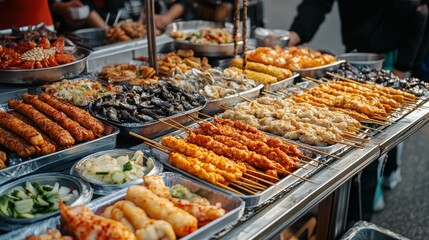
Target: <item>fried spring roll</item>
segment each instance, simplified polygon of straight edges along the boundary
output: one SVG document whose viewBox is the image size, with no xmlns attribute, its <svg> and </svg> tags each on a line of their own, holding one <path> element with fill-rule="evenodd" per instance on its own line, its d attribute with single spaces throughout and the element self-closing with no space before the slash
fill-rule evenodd
<svg viewBox="0 0 429 240">
<path fill-rule="evenodd" d="M 0 145 L 1 145 L 10 150 L 18 154 L 19 156 L 24 157 L 28 157 L 36 154 L 37 150 L 35 146 L 33 146 L 28 143 L 23 139 L 9 131 L 5 129 L 0 127 Z"/>
<path fill-rule="evenodd" d="M 37 146 L 37 145 L 41 145 L 44 141 L 40 133 L 33 127 L 16 118 L 10 114 L 0 110 L 0 126 L 3 127 L 16 134 L 27 140 L 30 144 Z"/>
<path fill-rule="evenodd" d="M 69 117 L 80 124 L 84 127 L 91 130 L 96 136 L 101 136 L 104 131 L 104 124 L 99 121 L 93 117 L 87 112 L 79 108 L 66 103 L 64 103 L 58 100 L 46 93 L 39 94 L 39 99 L 45 102 L 55 108 L 65 113 Z"/>
<path fill-rule="evenodd" d="M 26 93 L 22 96 L 25 102 L 31 105 L 39 111 L 48 116 L 61 125 L 65 129 L 70 132 L 71 135 L 78 141 L 86 141 L 95 139 L 93 132 L 90 130 L 88 130 L 75 121 L 67 117 L 63 112 L 59 111 L 43 101 L 39 100 L 37 96 L 31 95 Z"/>
<path fill-rule="evenodd" d="M 60 146 L 67 147 L 73 145 L 75 142 L 74 138 L 70 134 L 69 132 L 53 121 L 38 111 L 32 106 L 28 104 L 23 103 L 18 100 L 11 100 L 7 103 L 9 107 L 17 111 L 31 120 L 53 139 L 58 142 Z"/>
<path fill-rule="evenodd" d="M 277 82 L 277 78 L 267 74 L 254 71 L 250 70 L 246 70 L 245 73 L 245 74 L 248 78 L 261 83 L 264 84 L 269 84 Z M 240 69 L 236 67 L 229 67 L 228 70 L 234 71 L 240 73 L 244 72 Z"/>
<path fill-rule="evenodd" d="M 159 197 L 152 192 L 144 186 L 132 186 L 128 188 L 128 190 L 125 199 L 131 201 L 136 205 L 144 210 L 150 218 L 167 221 L 172 225 L 173 229 L 177 236 L 182 237 L 187 235 L 198 229 L 198 223 L 197 219 L 185 211 L 179 208 L 175 207 L 173 203 L 168 200 L 164 198 Z"/>
<path fill-rule="evenodd" d="M 271 65 L 267 65 L 260 63 L 252 62 L 248 61 L 246 66 L 248 70 L 252 70 L 258 72 L 264 73 L 273 76 L 277 78 L 277 80 L 282 80 L 292 76 L 292 72 L 290 70 L 273 66 Z M 243 67 L 243 59 L 238 58 L 234 58 L 236 59 L 233 59 L 231 65 L 238 68 L 242 69 Z"/>
</svg>

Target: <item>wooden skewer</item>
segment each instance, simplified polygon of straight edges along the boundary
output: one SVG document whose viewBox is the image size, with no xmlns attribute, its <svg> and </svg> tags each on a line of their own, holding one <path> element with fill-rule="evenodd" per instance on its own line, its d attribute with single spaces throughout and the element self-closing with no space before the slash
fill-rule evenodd
<svg viewBox="0 0 429 240">
<path fill-rule="evenodd" d="M 292 159 L 302 163 L 307 164 L 313 167 L 317 167 L 317 165 L 311 163 L 298 158 L 294 158 Z M 311 159 L 312 160 L 316 160 L 309 157 L 304 156 L 307 158 Z M 296 157 L 301 157 L 305 155 L 300 155 Z M 301 166 L 300 166 L 301 168 L 306 169 L 305 167 Z"/>
<path fill-rule="evenodd" d="M 336 141 L 336 143 L 345 145 L 353 147 L 361 148 L 365 148 L 362 146 L 360 146 L 355 143 L 355 144 L 342 141 Z"/>
<path fill-rule="evenodd" d="M 310 77 L 305 77 L 304 80 L 313 81 L 319 83 L 324 83 L 322 82 L 324 81 L 320 80 Z"/>
<path fill-rule="evenodd" d="M 189 132 L 190 131 L 192 130 L 187 127 L 183 125 L 177 121 L 173 119 L 170 119 L 170 121 L 181 127 L 183 129 L 184 129 Z"/>
<path fill-rule="evenodd" d="M 284 94 L 270 91 L 266 90 L 263 90 L 263 92 L 276 96 L 282 97 L 286 97 Z"/>
<path fill-rule="evenodd" d="M 258 193 L 249 189 L 234 183 L 230 183 L 230 185 L 231 185 L 242 190 L 254 195 Z"/>
<path fill-rule="evenodd" d="M 237 180 L 233 182 L 236 183 L 240 185 L 247 186 L 245 187 L 250 187 L 254 189 L 261 190 L 263 191 L 264 190 L 268 187 L 264 186 L 261 187 L 253 184 L 251 184 L 247 183 L 242 181 Z"/>
<path fill-rule="evenodd" d="M 355 139 L 357 141 L 365 142 L 369 142 L 370 140 L 362 138 L 357 137 L 353 135 L 347 133 L 343 133 L 342 135 L 351 139 Z"/>
<path fill-rule="evenodd" d="M 362 134 L 366 136 L 371 138 L 372 137 L 374 136 L 372 135 L 371 134 L 358 129 L 359 130 L 356 130 L 357 133 Z"/>
<path fill-rule="evenodd" d="M 243 180 L 245 182 L 250 183 L 254 185 L 255 185 L 266 188 L 268 187 L 264 185 L 259 183 L 243 177 L 239 179 Z M 274 183 L 269 184 L 271 185 Z"/>
<path fill-rule="evenodd" d="M 274 183 L 258 177 L 250 174 L 249 173 L 245 173 L 242 175 L 249 177 L 249 178 L 253 178 L 265 183 L 271 185 L 275 184 Z M 277 182 L 279 179 L 273 177 L 274 179 L 276 179 Z M 261 175 L 264 175 L 264 173 L 261 173 Z M 271 177 L 273 176 L 268 175 L 267 176 Z M 245 171 L 249 171 L 248 169 Z"/>
<path fill-rule="evenodd" d="M 196 112 L 199 114 L 205 117 L 212 119 L 214 117 L 207 114 L 200 112 Z"/>
<path fill-rule="evenodd" d="M 363 128 L 375 131 L 383 133 L 381 132 L 385 132 L 382 130 L 381 130 L 367 126 L 363 125 L 361 125 L 361 128 Z"/>
<path fill-rule="evenodd" d="M 304 155 L 300 155 L 297 157 L 301 157 L 307 159 L 311 161 L 313 161 L 326 166 L 330 166 L 329 165 L 323 162 L 312 158 Z M 312 166 L 317 167 L 316 165 L 312 165 L 312 164 L 308 162 L 303 162 L 306 163 Z"/>
<path fill-rule="evenodd" d="M 285 170 L 277 169 L 280 171 L 286 172 L 288 174 L 295 177 L 299 178 L 303 180 L 311 183 L 315 183 L 315 182 L 309 179 L 295 174 L 289 171 Z"/>
<path fill-rule="evenodd" d="M 384 126 L 388 126 L 391 124 L 387 124 L 383 122 L 376 120 L 372 119 L 368 119 L 363 121 L 364 122 L 371 123 Z"/>
<path fill-rule="evenodd" d="M 333 155 L 330 154 L 314 148 L 307 146 L 304 145 L 299 143 L 290 141 L 288 139 L 284 139 L 283 137 L 282 141 L 286 142 L 288 144 L 296 145 L 300 147 L 317 153 L 321 154 L 337 159 L 341 158 L 340 157 Z"/>
<path fill-rule="evenodd" d="M 225 185 L 221 183 L 216 183 L 216 185 L 230 191 L 235 193 L 239 195 L 242 195 L 243 197 L 244 194 L 240 192 Z"/>
<path fill-rule="evenodd" d="M 250 103 L 253 102 L 251 100 L 243 96 L 240 96 L 240 98 Z"/>
<path fill-rule="evenodd" d="M 226 110 L 230 110 L 230 108 L 223 105 L 220 105 L 219 108 Z"/>
<path fill-rule="evenodd" d="M 279 179 L 270 175 L 266 174 L 262 172 L 260 172 L 250 169 L 246 169 L 246 172 L 249 172 L 264 176 L 268 178 L 272 179 L 276 181 L 280 180 Z M 253 175 L 250 176 L 254 177 Z"/>
</svg>

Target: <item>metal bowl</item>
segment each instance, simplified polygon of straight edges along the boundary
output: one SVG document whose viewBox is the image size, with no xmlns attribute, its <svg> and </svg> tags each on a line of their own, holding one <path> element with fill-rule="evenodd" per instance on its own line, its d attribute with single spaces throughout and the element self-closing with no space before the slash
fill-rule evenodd
<svg viewBox="0 0 429 240">
<path fill-rule="evenodd" d="M 86 60 L 90 54 L 90 50 L 82 47 L 77 46 L 75 51 L 73 53 L 77 60 L 69 63 L 53 67 L 34 69 L 7 70 L 3 69 L 0 70 L 0 83 L 13 84 L 31 84 L 51 82 L 60 80 L 66 78 L 70 78 L 74 77 L 82 72 L 85 68 L 86 64 Z"/>
<path fill-rule="evenodd" d="M 59 173 L 42 173 L 44 174 L 39 174 L 22 178 L 18 180 L 3 186 L 0 189 L 0 196 L 2 196 L 15 187 L 24 185 L 26 181 L 33 182 L 38 182 L 43 185 L 45 184 L 54 185 L 57 181 L 60 186 L 64 186 L 71 189 L 75 189 L 79 192 L 79 197 L 72 202 L 71 205 L 72 206 L 89 203 L 93 195 L 93 191 L 89 184 L 83 181 L 78 178 L 68 175 Z M 59 211 L 47 214 L 40 217 L 28 219 L 20 218 L 11 218 L 6 216 L 0 215 L 0 230 L 6 231 L 10 231 L 16 229 L 21 228 L 26 225 L 48 218 L 58 215 Z"/>
<path fill-rule="evenodd" d="M 338 60 L 334 62 L 333 63 L 321 66 L 310 68 L 305 68 L 297 70 L 292 70 L 293 72 L 300 73 L 298 74 L 302 77 L 318 77 L 324 75 L 326 72 L 333 71 L 339 68 L 340 65 L 346 61 L 344 60 Z"/>
<path fill-rule="evenodd" d="M 338 56 L 339 59 L 343 59 L 355 66 L 360 67 L 371 67 L 380 70 L 382 67 L 385 59 L 384 55 L 380 54 L 372 53 L 346 53 Z"/>
<path fill-rule="evenodd" d="M 101 28 L 88 28 L 84 29 L 80 29 L 72 32 L 74 35 L 78 37 L 79 38 L 72 39 L 75 43 L 90 47 L 91 48 L 99 47 L 105 45 L 104 43 L 104 39 L 106 34 L 106 30 Z"/>
<path fill-rule="evenodd" d="M 114 149 L 112 150 L 103 151 L 89 155 L 74 164 L 70 171 L 70 174 L 79 177 L 90 184 L 96 194 L 101 195 L 108 195 L 116 192 L 129 186 L 143 183 L 143 179 L 139 179 L 134 181 L 127 182 L 122 184 L 104 184 L 94 183 L 84 177 L 81 172 L 76 168 L 81 165 L 86 161 L 106 154 L 107 154 L 113 157 L 117 157 L 127 155 L 131 158 L 135 154 L 136 150 L 126 149 Z M 163 170 L 163 166 L 150 151 L 142 150 L 146 159 L 152 162 L 153 168 L 145 175 L 153 175 L 161 173 Z"/>
<path fill-rule="evenodd" d="M 268 29 L 257 27 L 254 32 L 257 46 L 269 47 L 273 47 L 277 45 L 283 48 L 287 47 L 290 39 L 289 35 L 289 31 L 278 29 Z"/>
<path fill-rule="evenodd" d="M 224 56 L 234 56 L 234 44 L 232 43 L 212 45 L 208 44 L 196 44 L 183 41 L 179 41 L 175 40 L 175 49 L 192 49 L 197 56 L 215 57 Z M 169 35 L 174 32 L 181 31 L 187 33 L 196 31 L 201 29 L 210 27 L 213 28 L 226 28 L 232 33 L 233 25 L 229 23 L 222 23 L 218 22 L 202 21 L 197 20 L 195 21 L 187 21 L 175 22 L 168 25 L 166 29 L 165 33 Z M 243 41 L 239 41 L 237 45 L 238 51 L 241 54 L 243 46 Z"/>
</svg>

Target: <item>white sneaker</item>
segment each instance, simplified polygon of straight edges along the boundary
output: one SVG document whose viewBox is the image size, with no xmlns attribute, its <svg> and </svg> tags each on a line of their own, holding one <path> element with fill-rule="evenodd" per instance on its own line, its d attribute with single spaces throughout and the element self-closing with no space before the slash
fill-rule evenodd
<svg viewBox="0 0 429 240">
<path fill-rule="evenodd" d="M 378 201 L 374 204 L 373 209 L 374 212 L 378 212 L 383 210 L 385 208 L 385 204 L 383 195 L 381 195 L 380 197 L 379 195 Z"/>
<path fill-rule="evenodd" d="M 400 169 L 397 169 L 388 176 L 386 177 L 384 177 L 383 184 L 383 186 L 389 189 L 393 189 L 398 185 L 401 180 L 401 173 Z"/>
</svg>

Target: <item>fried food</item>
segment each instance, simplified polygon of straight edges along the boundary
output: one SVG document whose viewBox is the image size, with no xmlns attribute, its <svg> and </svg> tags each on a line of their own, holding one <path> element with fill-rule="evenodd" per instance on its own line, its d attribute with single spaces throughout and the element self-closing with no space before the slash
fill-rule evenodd
<svg viewBox="0 0 429 240">
<path fill-rule="evenodd" d="M 47 116 L 48 116 L 60 125 L 71 134 L 76 141 L 84 141 L 93 140 L 95 137 L 92 131 L 86 129 L 81 126 L 76 122 L 66 116 L 63 112 L 59 111 L 43 101 L 39 100 L 37 96 L 25 93 L 22 97 L 25 102 L 32 105 L 35 108 Z"/>
<path fill-rule="evenodd" d="M 177 54 L 173 52 L 168 53 L 166 56 L 158 58 L 158 71 L 159 75 L 161 75 L 169 77 L 175 74 L 180 73 L 185 73 L 193 68 L 197 68 L 198 70 L 203 71 L 211 68 L 211 66 L 208 62 L 208 60 L 206 57 L 200 58 L 194 57 L 194 52 L 191 50 L 178 50 Z M 140 58 L 142 57 L 137 57 Z"/>
<path fill-rule="evenodd" d="M 147 214 L 151 218 L 161 220 L 165 220 L 171 224 L 175 232 L 178 237 L 183 237 L 198 229 L 198 223 L 197 219 L 185 211 L 179 208 L 175 207 L 173 203 L 168 200 L 164 198 L 159 197 L 144 186 L 132 186 L 128 188 L 128 190 L 125 199 L 131 201 L 139 207 L 143 209 Z"/>
<path fill-rule="evenodd" d="M 0 145 L 16 153 L 20 156 L 23 157 L 27 157 L 35 155 L 37 151 L 37 148 L 29 144 L 23 139 L 9 131 L 5 129 L 0 127 Z"/>
<path fill-rule="evenodd" d="M 135 233 L 137 239 L 142 240 L 156 240 L 160 239 L 167 240 L 171 240 L 176 239 L 175 233 L 171 225 L 167 222 L 163 220 L 158 220 L 150 219 L 147 215 L 145 211 L 135 205 L 132 201 L 123 200 L 119 201 L 105 209 L 102 216 L 108 218 L 118 221 L 122 223 Z"/>
<path fill-rule="evenodd" d="M 170 36 L 178 41 L 183 41 L 196 44 L 206 44 L 213 45 L 231 43 L 233 42 L 233 38 L 232 33 L 228 32 L 226 28 L 205 28 L 194 32 L 184 33 L 177 31 L 170 34 Z"/>
<path fill-rule="evenodd" d="M 61 202 L 59 203 L 60 209 L 61 221 L 64 228 L 71 232 L 78 239 L 95 240 L 99 240 L 103 239 L 107 240 L 112 239 L 137 240 L 137 239 L 133 232 L 121 223 L 120 222 L 103 217 L 98 216 L 92 213 L 86 206 L 82 205 L 71 207 L 67 206 Z"/>
<path fill-rule="evenodd" d="M 288 78 L 292 76 L 292 72 L 290 70 L 273 66 L 271 65 L 267 65 L 260 63 L 248 61 L 246 67 L 246 73 L 248 69 L 249 70 L 259 72 L 270 75 L 277 78 L 277 80 L 282 80 Z M 243 59 L 239 58 L 235 58 L 233 59 L 232 60 L 231 65 L 238 68 L 243 69 Z"/>
<path fill-rule="evenodd" d="M 97 74 L 102 79 L 113 83 L 118 82 L 127 82 L 131 85 L 137 85 L 156 84 L 158 81 L 158 77 L 156 76 L 156 72 L 154 68 L 142 65 L 143 66 L 138 67 L 134 65 L 127 63 L 121 63 L 119 64 L 111 65 L 103 67 L 102 71 Z"/>
<path fill-rule="evenodd" d="M 243 71 L 242 69 L 235 67 L 230 67 L 226 69 L 228 70 L 235 71 L 235 72 L 240 73 L 245 75 L 250 79 L 259 82 L 263 84 L 269 84 L 277 82 L 277 78 L 273 76 L 263 73 L 250 70 Z"/>
<path fill-rule="evenodd" d="M 9 107 L 17 111 L 31 120 L 38 126 L 61 146 L 66 147 L 73 145 L 75 143 L 75 139 L 71 136 L 69 132 L 53 121 L 41 113 L 32 106 L 28 104 L 23 103 L 18 100 L 11 100 L 7 103 Z"/>
<path fill-rule="evenodd" d="M 73 240 L 73 238 L 69 236 L 62 236 L 61 232 L 59 230 L 55 229 L 53 230 L 48 230 L 44 233 L 40 235 L 36 236 L 26 237 L 25 240 Z"/>
<path fill-rule="evenodd" d="M 110 44 L 123 41 L 127 41 L 132 39 L 141 38 L 147 35 L 147 31 L 146 26 L 138 22 L 135 22 L 129 19 L 122 21 L 117 24 L 113 27 L 108 29 L 108 30 L 106 34 L 104 42 L 107 44 Z M 161 33 L 159 29 L 155 29 L 155 35 L 157 36 L 161 34 Z"/>
<path fill-rule="evenodd" d="M 11 131 L 27 140 L 30 144 L 35 145 L 39 145 L 43 144 L 44 141 L 41 135 L 35 128 L 30 125 L 27 124 L 10 114 L 0 110 L 0 126 L 5 128 Z"/>
<path fill-rule="evenodd" d="M 0 169 L 2 169 L 6 168 L 6 164 L 7 156 L 5 152 L 1 151 L 0 152 Z"/>
<path fill-rule="evenodd" d="M 66 103 L 64 103 L 54 98 L 46 93 L 42 93 L 39 95 L 39 99 L 50 105 L 55 108 L 65 113 L 69 117 L 84 127 L 90 130 L 97 136 L 101 136 L 104 132 L 105 128 L 103 124 L 84 110 Z"/>
</svg>

